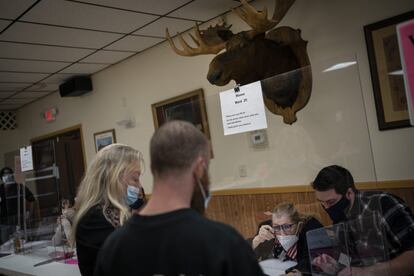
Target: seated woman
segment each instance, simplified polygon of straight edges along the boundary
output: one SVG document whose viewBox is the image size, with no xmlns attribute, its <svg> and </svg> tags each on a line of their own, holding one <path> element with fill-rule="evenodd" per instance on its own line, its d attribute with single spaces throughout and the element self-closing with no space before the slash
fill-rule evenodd
<svg viewBox="0 0 414 276">
<path fill-rule="evenodd" d="M 292 203 L 281 203 L 275 207 L 272 213 L 272 221 L 269 221 L 260 227 L 258 235 L 253 238 L 252 245 L 254 250 L 259 261 L 271 258 L 276 258 L 282 261 L 290 260 L 297 262 L 297 265 L 286 270 L 287 275 L 298 275 L 310 273 L 310 263 L 308 254 L 308 250 L 306 238 L 306 232 L 323 226 L 320 222 L 311 216 L 299 213 Z"/>
<path fill-rule="evenodd" d="M 72 205 L 68 199 L 62 199 L 61 206 L 62 204 L 62 215 L 58 217 L 57 222 L 57 227 L 56 227 L 54 236 L 52 237 L 52 241 L 55 246 L 59 246 L 64 244 L 65 241 L 67 241 L 69 245 L 73 246 L 72 224 L 75 211 L 74 210 Z"/>
<path fill-rule="evenodd" d="M 131 209 L 130 204 L 134 207 L 141 207 L 143 199 L 139 194 L 142 188 L 140 182 L 141 169 L 143 164 L 142 154 L 137 150 L 129 146 L 120 144 L 112 144 L 98 151 L 86 173 L 77 193 L 75 208 L 76 210 L 73 229 L 76 242 L 77 253 L 80 271 L 83 276 L 88 275 L 93 275 L 97 254 L 100 248 L 108 236 L 118 227 L 124 224 L 131 214 Z M 141 200 L 141 204 L 136 202 Z"/>
</svg>

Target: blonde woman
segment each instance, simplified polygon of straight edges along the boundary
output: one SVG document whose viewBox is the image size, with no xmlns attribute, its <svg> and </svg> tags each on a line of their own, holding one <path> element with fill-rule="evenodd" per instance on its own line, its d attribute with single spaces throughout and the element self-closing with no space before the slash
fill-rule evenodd
<svg viewBox="0 0 414 276">
<path fill-rule="evenodd" d="M 118 227 L 124 224 L 130 215 L 130 205 L 140 198 L 139 193 L 142 189 L 140 181 L 141 170 L 143 165 L 143 161 L 142 154 L 137 150 L 129 146 L 120 144 L 112 144 L 100 150 L 92 161 L 80 186 L 77 194 L 75 207 L 76 211 L 73 228 L 76 241 L 77 253 L 80 271 L 83 276 L 88 275 L 93 275 L 97 254 L 100 248 L 108 236 Z"/>
<path fill-rule="evenodd" d="M 254 250 L 259 260 L 271 258 L 276 258 L 282 261 L 293 261 L 298 262 L 296 266 L 290 268 L 286 271 L 287 275 L 298 275 L 310 273 L 310 263 L 308 254 L 308 250 L 306 238 L 306 232 L 323 226 L 318 220 L 311 216 L 299 213 L 292 203 L 281 203 L 275 207 L 272 213 L 272 220 L 260 227 L 259 232 L 254 238 L 252 244 Z"/>
</svg>

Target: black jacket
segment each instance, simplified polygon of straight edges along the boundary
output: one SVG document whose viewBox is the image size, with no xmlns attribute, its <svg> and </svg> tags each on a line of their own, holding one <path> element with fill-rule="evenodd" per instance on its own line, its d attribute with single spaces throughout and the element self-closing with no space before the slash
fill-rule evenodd
<svg viewBox="0 0 414 276">
<path fill-rule="evenodd" d="M 94 273 L 95 264 L 98 253 L 99 250 L 108 236 L 115 230 L 114 226 L 106 220 L 102 209 L 98 204 L 89 210 L 80 220 L 76 230 L 76 247 L 79 265 L 78 265 L 82 276 L 92 276 Z"/>
</svg>

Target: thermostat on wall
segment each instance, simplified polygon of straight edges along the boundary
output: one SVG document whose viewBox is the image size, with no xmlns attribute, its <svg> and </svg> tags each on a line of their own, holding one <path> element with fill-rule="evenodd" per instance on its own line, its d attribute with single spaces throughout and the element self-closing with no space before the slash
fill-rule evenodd
<svg viewBox="0 0 414 276">
<path fill-rule="evenodd" d="M 250 140 L 253 147 L 262 147 L 267 145 L 267 137 L 266 130 L 264 129 L 262 130 L 257 130 L 250 133 Z"/>
</svg>

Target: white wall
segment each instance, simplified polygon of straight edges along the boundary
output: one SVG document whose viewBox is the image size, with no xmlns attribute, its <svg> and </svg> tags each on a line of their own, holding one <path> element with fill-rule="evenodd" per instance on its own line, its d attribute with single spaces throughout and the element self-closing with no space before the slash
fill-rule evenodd
<svg viewBox="0 0 414 276">
<path fill-rule="evenodd" d="M 6 153 L 10 152 L 16 149 L 21 142 L 19 141 L 24 141 L 20 135 L 20 131 L 17 129 L 15 130 L 10 130 L 4 131 L 0 130 L 0 169 L 4 167 L 5 165 L 5 161 L 3 157 Z"/>
<path fill-rule="evenodd" d="M 27 143 L 31 138 L 82 123 L 86 155 L 88 163 L 94 155 L 93 133 L 115 127 L 118 142 L 129 144 L 141 150 L 148 165 L 149 162 L 148 144 L 154 129 L 150 104 L 200 88 L 204 89 L 214 155 L 211 165 L 212 189 L 292 185 L 309 183 L 321 167 L 334 163 L 344 165 L 351 170 L 357 181 L 400 179 L 414 179 L 414 128 L 408 128 L 382 132 L 378 130 L 363 29 L 364 25 L 413 9 L 414 1 L 410 0 L 391 1 L 387 0 L 344 1 L 334 0 L 297 0 L 281 24 L 301 29 L 303 38 L 309 41 L 308 48 L 313 70 L 313 90 L 309 104 L 298 114 L 298 122 L 290 126 L 283 124 L 281 117 L 267 111 L 269 147 L 263 151 L 250 148 L 247 134 L 223 136 L 218 93 L 233 86 L 219 87 L 210 85 L 205 77 L 212 56 L 184 57 L 175 55 L 166 42 L 99 73 L 93 76 L 94 92 L 78 98 L 62 98 L 56 93 L 19 110 L 19 130 L 14 134 L 1 134 L 0 154 Z M 45 109 L 55 106 L 60 110 L 57 121 L 50 124 L 44 122 L 39 115 Z M 321 72 L 334 63 L 355 60 L 359 63 L 349 68 L 329 73 Z M 131 114 L 137 119 L 137 127 L 130 129 L 118 127 L 115 122 L 126 118 L 127 114 Z M 248 28 L 235 15 L 229 14 L 226 19 L 238 30 Z M 148 169 L 143 180 L 145 187 L 150 190 L 152 180 Z M 273 10 L 273 1 L 258 1 L 255 5 L 261 7 L 266 3 Z M 247 168 L 247 177 L 239 177 L 239 169 L 242 165 Z"/>
</svg>

